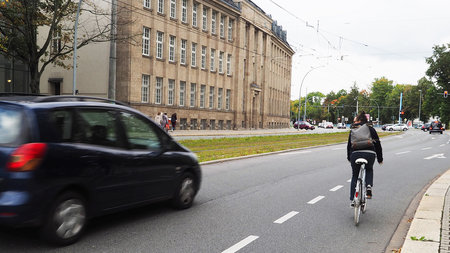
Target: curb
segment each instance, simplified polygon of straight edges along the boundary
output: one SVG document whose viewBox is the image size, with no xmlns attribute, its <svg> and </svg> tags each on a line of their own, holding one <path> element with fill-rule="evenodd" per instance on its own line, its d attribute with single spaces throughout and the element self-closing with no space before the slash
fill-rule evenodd
<svg viewBox="0 0 450 253">
<path fill-rule="evenodd" d="M 436 180 L 426 191 L 420 202 L 415 214 L 401 250 L 402 253 L 412 253 L 435 252 L 439 252 L 441 237 L 441 221 L 442 221 L 444 205 L 447 192 L 450 186 L 450 168 Z"/>
</svg>

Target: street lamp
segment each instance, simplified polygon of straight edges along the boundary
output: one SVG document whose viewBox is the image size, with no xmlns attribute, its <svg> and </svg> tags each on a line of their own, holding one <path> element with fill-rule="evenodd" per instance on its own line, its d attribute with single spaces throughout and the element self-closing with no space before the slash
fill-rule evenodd
<svg viewBox="0 0 450 253">
<path fill-rule="evenodd" d="M 419 122 L 422 120 L 420 119 L 421 117 L 421 102 L 422 94 L 422 90 L 419 90 L 420 94 L 419 101 Z"/>
<path fill-rule="evenodd" d="M 299 99 L 298 114 L 298 120 L 300 120 L 301 106 L 301 91 L 303 83 L 307 75 L 312 71 L 319 68 L 324 67 L 324 65 L 322 65 L 320 66 L 314 67 L 309 70 L 305 75 L 302 80 L 300 87 L 299 95 Z M 306 96 L 305 99 L 306 101 Z"/>
<path fill-rule="evenodd" d="M 78 22 L 79 16 L 82 0 L 79 0 L 76 16 L 74 28 L 74 40 L 73 45 L 74 43 L 73 60 L 73 95 L 76 95 L 76 82 L 77 58 L 77 40 Z"/>
</svg>

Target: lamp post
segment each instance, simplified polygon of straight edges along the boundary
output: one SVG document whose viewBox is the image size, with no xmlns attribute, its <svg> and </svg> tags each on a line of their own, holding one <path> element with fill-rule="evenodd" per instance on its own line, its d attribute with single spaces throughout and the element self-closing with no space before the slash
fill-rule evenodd
<svg viewBox="0 0 450 253">
<path fill-rule="evenodd" d="M 74 28 L 74 40 L 73 45 L 74 43 L 73 60 L 73 95 L 76 95 L 76 79 L 77 61 L 77 40 L 78 22 L 79 16 L 82 0 L 79 0 L 76 16 Z"/>
<path fill-rule="evenodd" d="M 419 101 L 419 122 L 422 120 L 420 119 L 421 117 L 421 102 L 422 94 L 422 90 L 419 90 L 420 94 Z"/>
<path fill-rule="evenodd" d="M 307 72 L 303 78 L 300 86 L 299 97 L 298 114 L 298 120 L 300 120 L 301 106 L 301 92 L 302 86 L 307 75 L 312 71 L 319 68 L 324 67 L 323 65 L 320 66 L 312 68 Z M 306 96 L 305 99 L 306 101 Z"/>
<path fill-rule="evenodd" d="M 379 106 L 376 100 L 374 99 L 370 99 L 373 101 L 377 104 L 378 113 L 377 122 L 378 127 L 379 125 L 380 118 L 379 113 Z"/>
</svg>

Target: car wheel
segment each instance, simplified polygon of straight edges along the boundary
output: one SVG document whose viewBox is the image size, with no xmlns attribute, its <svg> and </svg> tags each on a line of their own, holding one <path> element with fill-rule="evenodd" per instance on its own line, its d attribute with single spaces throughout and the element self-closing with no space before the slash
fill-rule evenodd
<svg viewBox="0 0 450 253">
<path fill-rule="evenodd" d="M 172 204 L 175 208 L 180 209 L 186 209 L 192 206 L 197 190 L 196 187 L 196 180 L 193 174 L 189 172 L 185 172 L 182 176 L 180 180 L 180 184 L 178 186 L 174 197 L 172 201 Z"/>
<path fill-rule="evenodd" d="M 390 127 L 389 131 L 393 131 L 392 127 L 391 129 Z"/>
<path fill-rule="evenodd" d="M 48 242 L 59 245 L 68 245 L 77 241 L 81 236 L 84 231 L 86 224 L 86 202 L 82 196 L 75 192 L 65 192 L 56 198 L 48 213 L 40 232 L 42 237 Z"/>
<path fill-rule="evenodd" d="M 402 130 L 405 131 L 409 129 L 405 128 Z"/>
</svg>

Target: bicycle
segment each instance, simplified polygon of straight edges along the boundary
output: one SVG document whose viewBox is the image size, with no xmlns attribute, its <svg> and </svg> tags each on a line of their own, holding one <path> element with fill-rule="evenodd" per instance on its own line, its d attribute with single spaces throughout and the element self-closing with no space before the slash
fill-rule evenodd
<svg viewBox="0 0 450 253">
<path fill-rule="evenodd" d="M 367 209 L 367 205 L 365 176 L 366 172 L 365 167 L 368 162 L 366 159 L 362 158 L 358 158 L 355 162 L 357 164 L 361 165 L 359 176 L 357 180 L 356 189 L 354 197 L 354 219 L 355 225 L 356 227 L 359 223 L 361 211 L 364 214 Z"/>
</svg>

